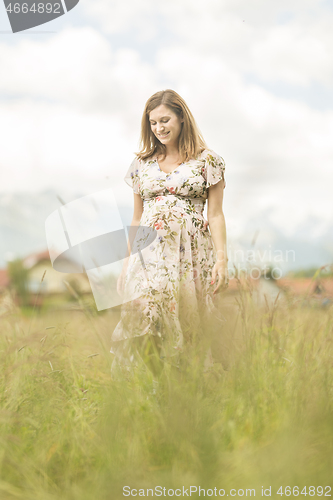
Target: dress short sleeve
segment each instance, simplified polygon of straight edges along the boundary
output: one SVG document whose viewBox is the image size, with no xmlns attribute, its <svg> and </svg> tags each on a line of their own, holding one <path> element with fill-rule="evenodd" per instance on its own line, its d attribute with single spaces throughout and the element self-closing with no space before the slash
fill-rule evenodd
<svg viewBox="0 0 333 500">
<path fill-rule="evenodd" d="M 128 169 L 128 170 L 124 178 L 125 182 L 131 187 L 133 188 L 134 193 L 139 194 L 139 186 L 140 180 L 139 175 L 140 163 L 139 158 L 135 157 L 132 162 Z"/>
<path fill-rule="evenodd" d="M 217 184 L 221 179 L 224 182 L 223 189 L 226 187 L 226 183 L 224 174 L 225 172 L 225 162 L 223 158 L 211 150 L 205 150 L 205 156 L 204 154 L 205 162 L 204 175 L 206 182 L 206 187 L 208 188 L 212 185 Z"/>
</svg>

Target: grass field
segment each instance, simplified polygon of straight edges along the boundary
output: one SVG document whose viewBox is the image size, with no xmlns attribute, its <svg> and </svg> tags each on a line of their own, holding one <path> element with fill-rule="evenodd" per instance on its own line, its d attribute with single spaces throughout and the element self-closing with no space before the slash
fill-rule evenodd
<svg viewBox="0 0 333 500">
<path fill-rule="evenodd" d="M 152 378 L 149 373 L 138 372 L 123 382 L 111 380 L 110 336 L 120 316 L 113 310 L 100 314 L 84 307 L 80 310 L 24 314 L 14 306 L 0 317 L 1 396 L 0 419 L 0 499 L 50 500 L 57 499 L 122 499 L 131 492 L 139 497 L 168 496 L 199 498 L 222 496 L 247 496 L 262 497 L 262 487 L 267 491 L 271 486 L 271 498 L 332 496 L 333 444 L 333 310 L 303 307 L 301 303 L 278 303 L 276 307 L 259 309 L 244 291 L 236 306 L 225 305 L 227 324 L 221 338 L 229 360 L 229 370 L 223 370 L 220 364 L 214 365 L 214 372 L 203 375 L 195 359 L 182 373 L 166 368 L 155 393 L 152 389 Z"/>
</svg>

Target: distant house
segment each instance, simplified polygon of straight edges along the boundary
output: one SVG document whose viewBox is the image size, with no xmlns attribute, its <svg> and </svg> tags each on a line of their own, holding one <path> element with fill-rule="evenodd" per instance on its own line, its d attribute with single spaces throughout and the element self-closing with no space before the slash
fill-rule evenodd
<svg viewBox="0 0 333 500">
<path fill-rule="evenodd" d="M 48 250 L 43 251 L 38 253 L 34 253 L 29 255 L 23 259 L 23 264 L 29 271 L 29 277 L 28 288 L 31 293 L 38 293 L 39 289 L 41 294 L 60 294 L 67 291 L 67 288 L 63 280 L 75 284 L 74 288 L 81 293 L 91 293 L 91 287 L 87 275 L 84 273 L 62 273 L 55 270 L 52 266 Z M 42 280 L 45 270 L 46 272 L 43 281 Z M 72 262 L 68 262 L 69 266 Z"/>
<path fill-rule="evenodd" d="M 37 294 L 41 295 L 62 294 L 68 290 L 64 282 L 64 280 L 72 284 L 73 288 L 81 294 L 91 293 L 91 288 L 88 277 L 85 273 L 64 273 L 56 271 L 52 266 L 48 250 L 33 253 L 22 259 L 24 267 L 29 270 L 28 279 L 28 290 L 33 295 Z M 10 277 L 7 269 L 0 269 L 0 293 L 5 292 L 10 285 Z M 68 261 L 68 266 L 73 268 L 72 263 Z"/>
<path fill-rule="evenodd" d="M 318 303 L 325 306 L 333 303 L 333 277 L 321 277 L 314 280 L 311 278 L 291 278 L 285 277 L 277 280 L 278 286 L 286 293 L 297 298 Z"/>
<path fill-rule="evenodd" d="M 314 280 L 311 278 L 297 278 L 285 277 L 277 279 L 266 279 L 262 277 L 255 279 L 248 276 L 247 278 L 243 277 L 239 282 L 236 278 L 230 279 L 229 285 L 228 289 L 223 293 L 228 296 L 236 296 L 242 290 L 249 290 L 258 304 L 264 304 L 267 302 L 273 303 L 276 298 L 284 300 L 290 296 L 297 301 L 303 301 L 308 304 L 318 304 L 324 307 L 333 304 L 333 277 L 321 277 Z"/>
</svg>

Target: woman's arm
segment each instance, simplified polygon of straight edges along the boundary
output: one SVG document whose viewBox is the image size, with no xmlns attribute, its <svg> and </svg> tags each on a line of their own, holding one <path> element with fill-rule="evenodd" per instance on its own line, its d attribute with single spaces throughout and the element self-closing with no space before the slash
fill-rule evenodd
<svg viewBox="0 0 333 500">
<path fill-rule="evenodd" d="M 225 220 L 222 208 L 224 189 L 224 180 L 221 180 L 208 188 L 208 197 L 207 218 L 212 238 L 216 252 L 217 261 L 214 266 L 212 274 L 213 284 L 216 279 L 216 273 L 219 277 L 219 282 L 213 293 L 215 293 L 224 284 L 224 280 L 227 276 L 227 246 L 226 227 Z"/>
</svg>

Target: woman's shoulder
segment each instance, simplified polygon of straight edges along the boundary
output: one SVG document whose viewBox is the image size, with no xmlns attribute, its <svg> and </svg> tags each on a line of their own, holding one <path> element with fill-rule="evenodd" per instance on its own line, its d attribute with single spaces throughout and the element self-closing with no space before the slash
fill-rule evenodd
<svg viewBox="0 0 333 500">
<path fill-rule="evenodd" d="M 214 158 L 215 159 L 221 159 L 221 156 L 217 153 L 211 149 L 207 149 L 209 148 L 205 149 L 204 149 L 199 156 L 201 158 L 207 159 L 210 157 Z"/>
<path fill-rule="evenodd" d="M 134 162 L 138 164 L 138 165 L 142 165 L 147 163 L 156 159 L 156 155 L 154 154 L 148 157 L 142 157 L 141 155 L 135 154 L 133 161 Z"/>
<path fill-rule="evenodd" d="M 211 149 L 205 149 L 202 157 L 205 161 L 206 166 L 207 165 L 211 165 L 215 167 L 219 167 L 223 169 L 225 169 L 225 161 L 223 157 Z"/>
</svg>

